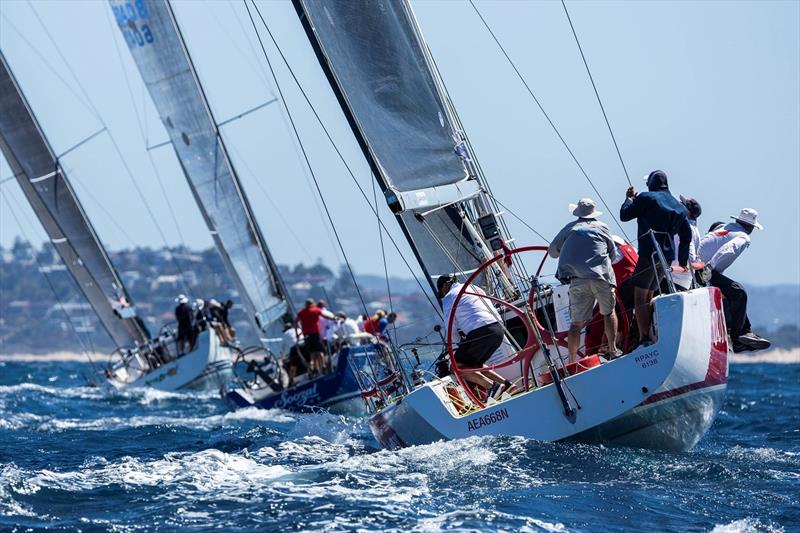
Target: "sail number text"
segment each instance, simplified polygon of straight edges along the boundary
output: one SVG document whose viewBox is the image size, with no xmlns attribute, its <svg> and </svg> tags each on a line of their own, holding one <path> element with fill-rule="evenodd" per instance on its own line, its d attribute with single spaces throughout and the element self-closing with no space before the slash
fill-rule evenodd
<svg viewBox="0 0 800 533">
<path fill-rule="evenodd" d="M 646 368 L 658 364 L 658 357 L 659 353 L 657 349 L 652 351 L 636 357 L 635 361 L 640 364 L 642 368 Z"/>
<path fill-rule="evenodd" d="M 142 0 L 135 0 L 113 5 L 112 6 L 113 13 L 129 47 L 141 47 L 153 43 L 155 39 L 151 30 L 148 24 L 144 23 L 149 14 L 147 7 Z M 138 27 L 136 21 L 138 20 L 141 21 Z"/>
</svg>

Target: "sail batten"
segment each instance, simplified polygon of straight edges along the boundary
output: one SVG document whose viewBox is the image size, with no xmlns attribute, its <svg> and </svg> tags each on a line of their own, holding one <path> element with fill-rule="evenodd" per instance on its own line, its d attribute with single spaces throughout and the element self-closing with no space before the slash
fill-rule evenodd
<svg viewBox="0 0 800 533">
<path fill-rule="evenodd" d="M 439 275 L 474 270 L 482 261 L 475 255 L 476 243 L 465 227 L 460 203 L 479 194 L 480 186 L 470 175 L 461 148 L 463 136 L 452 117 L 445 94 L 428 62 L 426 50 L 407 2 L 400 0 L 353 0 L 338 2 L 319 0 L 292 0 L 301 22 L 359 143 L 380 185 L 435 293 L 434 281 Z"/>
<path fill-rule="evenodd" d="M 275 321 L 286 311 L 292 311 L 284 284 L 259 228 L 252 210 L 229 156 L 171 7 L 168 2 L 161 0 L 139 0 L 132 12 L 129 1 L 109 0 L 117 22 L 167 132 L 193 195 L 229 273 L 234 280 L 247 313 L 256 329 L 276 333 Z M 276 316 L 276 309 L 284 310 Z"/>
<path fill-rule="evenodd" d="M 69 182 L 54 152 L 36 119 L 2 52 L 0 52 L 0 148 L 11 168 L 18 183 L 56 250 L 105 329 L 117 347 L 128 347 L 145 344 L 150 338 L 143 321 L 132 313 L 133 304 Z"/>
</svg>

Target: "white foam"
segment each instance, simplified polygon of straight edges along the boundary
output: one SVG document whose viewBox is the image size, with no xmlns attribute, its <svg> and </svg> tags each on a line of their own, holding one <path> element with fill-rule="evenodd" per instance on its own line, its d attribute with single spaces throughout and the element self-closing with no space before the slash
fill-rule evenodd
<svg viewBox="0 0 800 533">
<path fill-rule="evenodd" d="M 102 431 L 151 426 L 163 426 L 184 427 L 200 429 L 208 429 L 219 426 L 235 425 L 237 421 L 248 420 L 254 420 L 266 422 L 285 423 L 294 421 L 294 416 L 287 412 L 278 410 L 265 410 L 253 407 L 235 411 L 203 417 L 194 417 L 149 415 L 126 417 L 106 417 L 93 419 L 81 418 L 69 418 L 63 419 L 42 416 L 30 413 L 15 413 L 0 418 L 0 429 L 30 429 L 43 432 L 56 432 L 68 430 Z"/>
<path fill-rule="evenodd" d="M 785 528 L 765 524 L 756 519 L 748 517 L 746 518 L 734 521 L 727 524 L 716 525 L 711 531 L 711 533 L 743 533 L 784 532 Z"/>
<path fill-rule="evenodd" d="M 47 469 L 34 472 L 24 472 L 24 484 L 34 491 L 43 488 L 73 492 L 90 490 L 111 485 L 121 485 L 127 487 L 169 485 L 179 485 L 184 496 L 188 493 L 218 493 L 220 498 L 236 498 L 247 494 L 255 486 L 261 486 L 291 472 L 282 466 L 261 464 L 241 454 L 229 454 L 213 448 L 194 453 L 168 453 L 161 459 L 145 461 L 131 457 L 126 457 L 117 462 L 94 461 L 84 465 L 77 471 L 56 472 Z"/>
</svg>

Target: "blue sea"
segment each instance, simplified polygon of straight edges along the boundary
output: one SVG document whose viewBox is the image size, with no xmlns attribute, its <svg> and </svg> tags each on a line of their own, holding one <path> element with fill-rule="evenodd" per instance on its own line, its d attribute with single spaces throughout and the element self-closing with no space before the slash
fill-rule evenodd
<svg viewBox="0 0 800 533">
<path fill-rule="evenodd" d="M 84 386 L 85 364 L 0 362 L 0 530 L 22 531 L 43 529 L 96 531 L 255 530 L 350 530 L 661 531 L 799 531 L 800 519 L 800 365 L 745 364 L 732 366 L 727 401 L 710 433 L 690 453 L 670 453 L 574 444 L 547 444 L 519 438 L 473 438 L 394 451 L 379 450 L 364 421 L 324 413 L 304 414 L 250 409 L 234 411 L 213 394 L 176 394 L 145 390 L 114 392 Z"/>
</svg>

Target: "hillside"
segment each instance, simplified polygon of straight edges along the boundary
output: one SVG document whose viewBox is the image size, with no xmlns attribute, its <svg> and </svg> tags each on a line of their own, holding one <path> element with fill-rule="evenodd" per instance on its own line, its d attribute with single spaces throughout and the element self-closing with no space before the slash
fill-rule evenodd
<svg viewBox="0 0 800 533">
<path fill-rule="evenodd" d="M 50 244 L 37 248 L 19 240 L 9 249 L 0 249 L 0 353 L 50 353 L 60 351 L 109 351 L 113 347 Z M 221 259 L 214 249 L 198 251 L 138 248 L 111 253 L 111 257 L 139 312 L 153 333 L 173 319 L 174 297 L 183 292 L 193 298 L 225 300 L 230 298 L 237 302 L 236 292 L 225 273 Z M 427 298 L 413 279 L 390 277 L 391 305 L 388 297 L 386 277 L 376 275 L 356 275 L 362 301 L 347 271 L 336 273 L 322 264 L 308 266 L 300 264 L 292 267 L 279 265 L 297 306 L 308 297 L 327 300 L 332 311 L 346 311 L 351 317 L 364 312 L 364 303 L 370 314 L 379 308 L 392 308 L 398 312 L 397 332 L 400 343 L 430 334 L 438 319 Z M 800 285 L 777 285 L 765 287 L 750 287 L 750 316 L 756 330 L 772 339 L 776 348 L 800 347 Z M 256 339 L 239 305 L 235 305 L 233 319 L 245 345 L 255 343 Z"/>
</svg>

